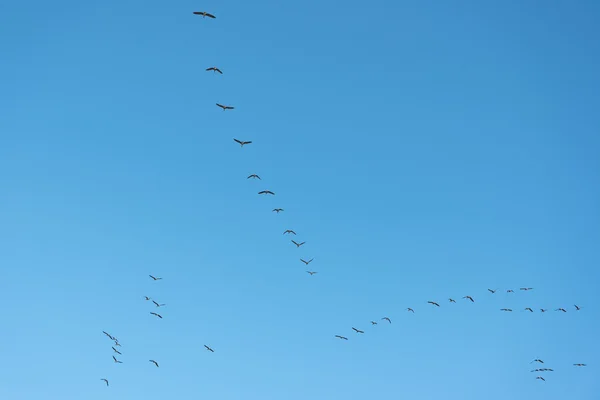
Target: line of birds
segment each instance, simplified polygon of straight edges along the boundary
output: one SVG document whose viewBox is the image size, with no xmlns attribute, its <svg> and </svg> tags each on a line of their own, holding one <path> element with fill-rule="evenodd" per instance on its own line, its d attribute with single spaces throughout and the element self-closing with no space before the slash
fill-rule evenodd
<svg viewBox="0 0 600 400">
<path fill-rule="evenodd" d="M 544 372 L 554 372 L 554 369 L 550 368 L 537 368 L 530 371 L 531 372 L 537 372 L 535 373 Z M 530 362 L 530 364 L 534 363 L 545 364 L 543 360 L 542 360 L 538 358 Z M 581 363 L 574 363 L 573 366 L 578 367 L 583 367 L 587 366 L 587 364 Z M 539 375 L 534 379 L 539 380 L 540 380 L 545 382 L 546 380 L 543 376 Z"/>
</svg>

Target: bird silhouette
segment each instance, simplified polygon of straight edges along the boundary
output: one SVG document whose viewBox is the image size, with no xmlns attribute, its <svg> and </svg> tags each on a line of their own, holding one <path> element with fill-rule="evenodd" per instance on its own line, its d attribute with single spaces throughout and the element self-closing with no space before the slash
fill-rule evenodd
<svg viewBox="0 0 600 400">
<path fill-rule="evenodd" d="M 391 325 L 391 319 L 387 317 L 383 317 L 382 320 L 387 320 Z"/>
<path fill-rule="evenodd" d="M 312 276 L 313 275 L 317 273 L 317 271 L 305 271 Z"/>
<path fill-rule="evenodd" d="M 115 340 L 115 338 L 111 335 L 108 333 L 104 331 L 102 331 L 104 334 L 112 340 Z"/>
<path fill-rule="evenodd" d="M 278 213 L 285 210 L 281 208 L 276 208 L 271 211 Z"/>
<path fill-rule="evenodd" d="M 216 103 L 217 106 L 223 109 L 223 111 L 228 110 L 233 110 L 234 108 L 233 106 L 221 105 L 223 104 Z"/>
<path fill-rule="evenodd" d="M 544 361 L 540 359 L 534 359 L 534 360 L 530 362 L 530 364 L 536 362 L 543 364 L 544 364 Z"/>
<path fill-rule="evenodd" d="M 99 379 L 105 382 L 107 387 L 108 385 L 109 387 L 109 383 L 107 379 L 103 378 L 101 379 Z"/>
<path fill-rule="evenodd" d="M 153 275 L 149 275 L 149 277 L 151 277 L 154 281 L 161 280 L 163 279 L 160 277 L 154 277 Z"/>
<path fill-rule="evenodd" d="M 217 18 L 215 16 L 207 12 L 203 11 L 196 11 L 192 13 L 195 15 L 201 15 L 204 19 L 204 17 L 208 17 L 213 19 Z"/>
<path fill-rule="evenodd" d="M 566 313 L 567 311 L 567 310 L 563 308 L 559 308 L 554 311 L 561 311 Z"/>
<path fill-rule="evenodd" d="M 267 194 L 271 195 L 275 195 L 275 193 L 269 190 L 264 190 L 257 193 L 260 195 L 267 195 Z"/>
<path fill-rule="evenodd" d="M 582 308 L 576 305 L 573 306 L 576 308 L 576 311 L 582 310 L 580 309 Z"/>
<path fill-rule="evenodd" d="M 144 297 L 146 301 L 151 300 L 151 298 L 147 296 L 144 296 Z"/>
<path fill-rule="evenodd" d="M 543 309 L 543 308 L 539 310 L 543 313 L 549 310 L 545 309 Z"/>
<path fill-rule="evenodd" d="M 250 144 L 253 142 L 251 141 L 242 141 L 235 138 L 233 139 L 237 144 L 238 142 L 241 146 L 242 148 L 245 145 Z"/>
<path fill-rule="evenodd" d="M 148 361 L 154 363 L 156 367 L 159 367 L 159 364 L 154 360 L 150 360 Z"/>
<path fill-rule="evenodd" d="M 113 347 L 111 347 L 114 351 L 115 352 L 120 355 L 122 355 L 122 353 L 117 350 Z"/>
<path fill-rule="evenodd" d="M 450 298 L 449 297 L 449 302 L 452 303 L 456 303 L 456 301 L 454 299 Z"/>
<path fill-rule="evenodd" d="M 509 290 L 508 288 L 507 293 L 514 293 L 514 290 L 510 289 Z"/>
<path fill-rule="evenodd" d="M 431 301 L 426 302 L 435 306 L 440 307 L 440 305 L 438 303 Z"/>
<path fill-rule="evenodd" d="M 162 319 L 163 317 L 160 315 L 156 313 L 152 312 L 149 313 L 156 316 L 157 316 L 157 317 Z"/>
<path fill-rule="evenodd" d="M 248 176 L 247 179 L 257 179 L 261 180 L 260 176 L 259 176 L 256 174 L 252 174 Z"/>
<path fill-rule="evenodd" d="M 474 302 L 474 299 L 470 296 L 464 296 L 463 299 L 467 299 L 471 301 L 472 302 Z"/>
<path fill-rule="evenodd" d="M 217 72 L 220 74 L 224 74 L 223 73 L 219 68 L 215 67 L 209 67 L 211 68 L 207 68 L 206 71 L 210 71 Z"/>
<path fill-rule="evenodd" d="M 120 347 L 122 347 L 118 340 L 115 339 L 114 342 L 115 342 L 115 346 Z"/>
<path fill-rule="evenodd" d="M 523 310 L 529 311 L 533 313 L 533 310 L 530 308 L 528 307 Z"/>
<path fill-rule="evenodd" d="M 522 287 L 524 288 L 520 288 L 519 290 L 524 291 L 534 290 L 532 289 L 534 288 L 526 287 Z"/>
<path fill-rule="evenodd" d="M 510 312 L 511 312 L 514 310 L 506 308 L 502 308 L 501 311 Z"/>
<path fill-rule="evenodd" d="M 157 307 L 161 307 L 167 305 L 165 304 L 160 304 L 153 300 L 152 301 L 156 306 Z"/>
<path fill-rule="evenodd" d="M 543 377 L 539 376 L 535 378 L 538 380 L 546 381 L 545 380 Z"/>
<path fill-rule="evenodd" d="M 413 309 L 409 307 L 408 309 L 407 307 L 407 311 L 414 313 L 414 310 Z"/>
<path fill-rule="evenodd" d="M 374 321 L 370 321 L 372 325 L 377 325 L 378 323 Z"/>
<path fill-rule="evenodd" d="M 357 333 L 363 334 L 365 332 L 354 327 L 351 328 Z"/>
<path fill-rule="evenodd" d="M 301 261 L 306 265 L 310 264 L 314 259 L 313 257 L 312 259 L 311 259 L 307 261 L 303 259 L 300 259 L 300 261 Z"/>
<path fill-rule="evenodd" d="M 290 241 L 295 244 L 297 247 L 298 248 L 307 242 L 303 242 L 299 243 L 293 240 Z"/>
<path fill-rule="evenodd" d="M 291 230 L 287 230 L 283 232 L 284 236 L 286 234 L 291 234 L 296 235 L 295 231 Z"/>
<path fill-rule="evenodd" d="M 112 357 L 115 363 L 122 363 L 122 361 L 117 360 L 115 356 L 113 355 Z"/>
<path fill-rule="evenodd" d="M 497 289 L 493 290 L 488 288 L 487 290 L 491 293 L 494 294 L 496 293 Z"/>
<path fill-rule="evenodd" d="M 587 365 L 585 364 L 581 363 L 572 364 L 575 366 L 578 367 L 584 367 Z"/>
<path fill-rule="evenodd" d="M 208 346 L 206 345 L 203 346 L 207 349 L 205 350 L 207 350 L 214 353 L 214 350 Z"/>
<path fill-rule="evenodd" d="M 348 338 L 343 336 L 337 335 L 335 335 L 335 337 L 343 340 L 348 340 Z"/>
</svg>

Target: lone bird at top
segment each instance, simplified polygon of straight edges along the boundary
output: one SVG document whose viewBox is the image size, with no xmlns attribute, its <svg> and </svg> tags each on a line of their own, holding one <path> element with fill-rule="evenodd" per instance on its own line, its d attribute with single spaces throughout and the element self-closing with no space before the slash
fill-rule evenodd
<svg viewBox="0 0 600 400">
<path fill-rule="evenodd" d="M 224 74 L 223 73 L 219 68 L 215 67 L 209 67 L 211 68 L 207 68 L 206 71 L 210 71 L 217 72 L 220 74 Z"/>
<path fill-rule="evenodd" d="M 159 367 L 159 364 L 154 360 L 150 360 L 148 361 L 154 363 L 156 367 Z"/>
<path fill-rule="evenodd" d="M 271 211 L 278 213 L 279 213 L 285 210 L 281 208 L 276 208 Z"/>
<path fill-rule="evenodd" d="M 223 111 L 228 110 L 232 110 L 236 107 L 224 105 L 217 103 L 216 104 L 217 106 L 223 109 Z"/>
<path fill-rule="evenodd" d="M 293 240 L 290 241 L 293 242 L 297 247 L 298 248 L 307 242 L 303 242 L 299 243 Z"/>
<path fill-rule="evenodd" d="M 472 302 L 474 302 L 474 299 L 470 296 L 464 296 L 463 299 L 467 299 L 471 301 Z"/>
<path fill-rule="evenodd" d="M 264 190 L 257 193 L 260 195 L 267 195 L 267 194 L 271 195 L 275 195 L 275 193 L 269 190 Z"/>
<path fill-rule="evenodd" d="M 214 350 L 208 346 L 206 345 L 203 346 L 207 349 L 205 350 L 207 350 L 214 353 Z"/>
<path fill-rule="evenodd" d="M 201 15 L 204 19 L 204 17 L 208 17 L 213 19 L 217 18 L 215 16 L 207 12 L 203 11 L 196 11 L 192 13 L 195 15 Z"/>
<path fill-rule="evenodd" d="M 437 303 L 432 301 L 428 301 L 428 303 L 438 307 L 439 307 L 441 306 Z"/>
<path fill-rule="evenodd" d="M 363 334 L 365 332 L 354 327 L 351 328 L 357 333 Z"/>
<path fill-rule="evenodd" d="M 252 174 L 248 176 L 247 179 L 257 179 L 261 180 L 260 176 L 259 176 L 256 174 Z"/>
<path fill-rule="evenodd" d="M 251 141 L 242 141 L 235 138 L 233 140 L 237 143 L 242 147 L 245 145 L 250 144 L 253 142 Z"/>
</svg>

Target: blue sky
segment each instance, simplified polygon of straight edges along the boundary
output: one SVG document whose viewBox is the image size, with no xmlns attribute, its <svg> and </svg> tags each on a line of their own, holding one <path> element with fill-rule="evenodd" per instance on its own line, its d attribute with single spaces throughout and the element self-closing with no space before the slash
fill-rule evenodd
<svg viewBox="0 0 600 400">
<path fill-rule="evenodd" d="M 599 254 L 600 104 L 598 2 L 484 1 L 390 1 L 218 2 L 138 0 L 95 2 L 33 0 L 0 4 L 0 183 L 0 299 L 5 306 L 0 334 L 0 399 L 23 400 L 210 398 L 262 400 L 398 398 L 443 399 L 568 398 L 595 399 L 599 389 L 597 365 Z M 536 381 L 529 362 L 539 356 L 555 371 Z M 103 330 L 120 338 L 123 364 L 113 364 L 111 345 Z M 282 232 L 293 228 L 306 244 L 298 250 Z M 145 294 L 166 305 L 157 320 Z M 523 308 L 568 308 L 568 312 L 528 313 Z M 307 275 L 299 258 L 316 258 L 310 267 L 319 274 Z M 190 13 L 205 9 L 218 17 L 205 20 Z M 505 289 L 532 286 L 534 291 L 506 294 Z M 214 64 L 224 70 L 222 76 L 203 71 Z M 369 322 L 386 316 L 394 321 L 371 327 Z M 277 193 L 271 198 L 256 195 L 264 188 Z M 254 142 L 240 149 L 233 137 Z M 224 113 L 215 102 L 237 107 Z M 367 331 L 360 337 L 351 330 L 353 326 Z M 347 342 L 334 339 L 335 333 L 350 337 Z M 263 180 L 246 180 L 254 172 Z M 472 294 L 475 304 L 460 299 Z M 155 283 L 147 274 L 164 277 Z"/>
</svg>

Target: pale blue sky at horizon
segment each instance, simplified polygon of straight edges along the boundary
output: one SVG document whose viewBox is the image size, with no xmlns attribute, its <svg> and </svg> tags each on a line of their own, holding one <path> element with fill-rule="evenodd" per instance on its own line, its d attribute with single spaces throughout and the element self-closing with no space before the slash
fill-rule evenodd
<svg viewBox="0 0 600 400">
<path fill-rule="evenodd" d="M 0 7 L 0 300 L 5 305 L 0 332 L 0 399 L 20 400 L 179 399 L 267 400 L 404 398 L 409 399 L 597 399 L 600 320 L 598 305 L 600 222 L 600 124 L 599 31 L 600 3 L 593 1 L 358 1 L 250 2 L 134 0 L 95 2 L 6 1 Z M 103 330 L 119 338 L 122 364 L 113 363 L 111 344 Z M 305 244 L 297 249 L 284 230 L 293 229 Z M 554 372 L 531 373 L 538 357 Z M 211 11 L 216 20 L 192 15 L 192 11 Z M 223 69 L 224 75 L 204 71 L 213 65 Z M 144 295 L 167 305 L 157 309 Z M 258 196 L 260 190 L 272 190 L 276 196 Z M 253 142 L 241 148 L 232 138 Z M 216 102 L 236 107 L 221 111 Z M 314 258 L 308 269 L 300 260 Z"/>
</svg>

